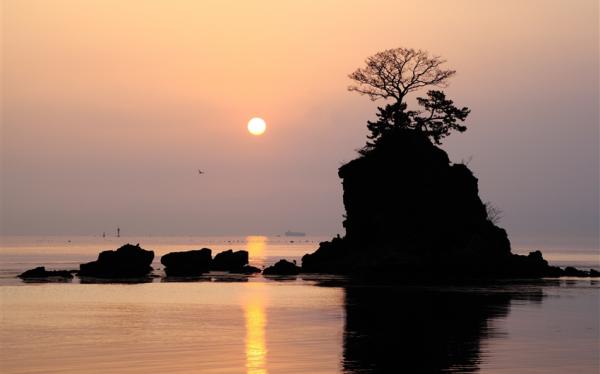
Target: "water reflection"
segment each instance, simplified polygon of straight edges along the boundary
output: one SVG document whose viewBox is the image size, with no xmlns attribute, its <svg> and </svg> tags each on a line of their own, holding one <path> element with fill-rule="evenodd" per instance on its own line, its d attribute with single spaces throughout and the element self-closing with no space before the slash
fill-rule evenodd
<svg viewBox="0 0 600 374">
<path fill-rule="evenodd" d="M 493 321 L 508 315 L 512 298 L 519 297 L 509 292 L 482 292 L 471 289 L 431 289 L 400 287 L 345 287 L 345 307 L 346 315 L 343 352 L 343 368 L 346 373 L 451 373 L 458 372 L 462 373 L 478 371 L 482 356 L 482 341 L 498 334 L 494 327 Z M 542 292 L 540 288 L 528 291 L 523 298 L 538 303 L 542 298 Z"/>
<path fill-rule="evenodd" d="M 248 254 L 249 254 L 249 263 L 256 265 L 264 265 L 266 254 L 267 236 L 247 236 L 246 238 Z"/>
<path fill-rule="evenodd" d="M 244 304 L 244 309 L 246 329 L 246 339 L 245 343 L 246 357 L 246 366 L 248 374 L 267 374 L 266 363 L 266 353 L 267 353 L 265 332 L 266 326 L 266 315 L 264 295 L 260 292 L 253 292 Z"/>
</svg>

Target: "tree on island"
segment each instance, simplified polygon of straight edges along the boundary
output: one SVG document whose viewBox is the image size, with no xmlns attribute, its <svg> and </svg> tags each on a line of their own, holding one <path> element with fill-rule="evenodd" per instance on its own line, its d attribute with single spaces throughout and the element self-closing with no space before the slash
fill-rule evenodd
<svg viewBox="0 0 600 374">
<path fill-rule="evenodd" d="M 465 163 L 452 163 L 447 153 L 437 145 L 453 131 L 463 132 L 467 129 L 463 124 L 469 113 L 469 108 L 459 108 L 439 90 L 430 90 L 425 97 L 416 98 L 417 110 L 409 110 L 405 101 L 407 95 L 424 87 L 444 87 L 455 72 L 441 67 L 445 61 L 420 50 L 397 48 L 378 53 L 366 59 L 366 66 L 349 75 L 356 84 L 348 88 L 374 100 L 382 99 L 388 102 L 379 109 L 377 121 L 367 123 L 371 133 L 366 146 L 360 152 L 360 156 L 340 166 L 338 176 L 342 179 L 345 235 L 321 243 L 316 251 L 302 257 L 302 271 L 310 273 L 336 273 L 368 278 L 414 282 L 415 278 L 430 281 L 509 278 L 517 279 L 562 276 L 560 275 L 599 276 L 598 272 L 550 266 L 539 251 L 533 251 L 526 256 L 512 253 L 507 231 L 496 225 L 501 217 L 501 211 L 490 203 L 484 203 L 479 196 L 478 180 Z"/>
<path fill-rule="evenodd" d="M 449 135 L 452 130 L 463 132 L 467 130 L 463 123 L 471 111 L 466 107 L 460 108 L 455 106 L 452 100 L 447 99 L 444 92 L 439 90 L 429 90 L 426 97 L 417 97 L 417 103 L 421 108 L 417 110 L 407 110 L 407 105 L 404 100 L 407 94 L 428 86 L 441 87 L 447 87 L 448 79 L 457 73 L 453 70 L 443 69 L 442 66 L 446 61 L 437 56 L 430 56 L 426 51 L 403 48 L 395 48 L 376 53 L 366 59 L 366 66 L 358 69 L 348 76 L 356 82 L 347 89 L 370 97 L 371 100 L 393 100 L 384 107 L 378 107 L 377 122 L 368 121 L 367 126 L 371 133 L 368 137 L 374 142 L 367 142 L 367 146 L 360 153 L 364 153 L 374 148 L 383 135 L 391 131 L 399 129 L 410 129 L 419 131 L 424 133 L 437 144 L 441 144 L 441 139 Z"/>
</svg>

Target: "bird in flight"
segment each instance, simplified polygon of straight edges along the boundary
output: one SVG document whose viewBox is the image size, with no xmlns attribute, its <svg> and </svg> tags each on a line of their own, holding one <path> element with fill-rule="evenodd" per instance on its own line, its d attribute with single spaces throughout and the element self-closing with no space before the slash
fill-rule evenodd
<svg viewBox="0 0 600 374">
<path fill-rule="evenodd" d="M 204 174 L 204 171 L 203 171 L 199 169 L 198 168 L 198 172 L 200 175 Z"/>
</svg>

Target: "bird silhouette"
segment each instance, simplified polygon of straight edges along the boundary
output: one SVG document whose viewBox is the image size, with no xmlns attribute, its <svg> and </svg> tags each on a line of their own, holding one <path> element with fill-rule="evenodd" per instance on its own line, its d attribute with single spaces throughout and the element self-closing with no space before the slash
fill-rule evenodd
<svg viewBox="0 0 600 374">
<path fill-rule="evenodd" d="M 199 169 L 198 168 L 198 172 L 200 175 L 204 174 L 204 171 L 203 171 Z"/>
</svg>

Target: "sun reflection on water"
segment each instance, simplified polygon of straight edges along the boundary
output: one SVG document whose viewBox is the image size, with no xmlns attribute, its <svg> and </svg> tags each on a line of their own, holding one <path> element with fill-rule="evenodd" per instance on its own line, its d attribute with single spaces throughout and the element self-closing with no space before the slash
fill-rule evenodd
<svg viewBox="0 0 600 374">
<path fill-rule="evenodd" d="M 249 254 L 250 263 L 254 265 L 264 265 L 265 256 L 267 241 L 267 236 L 246 236 L 247 249 Z"/>
<path fill-rule="evenodd" d="M 253 294 L 244 304 L 244 308 L 246 325 L 246 362 L 247 374 L 267 374 L 266 363 L 266 356 L 267 352 L 265 331 L 266 325 L 266 316 L 264 299 L 262 294 Z"/>
</svg>

